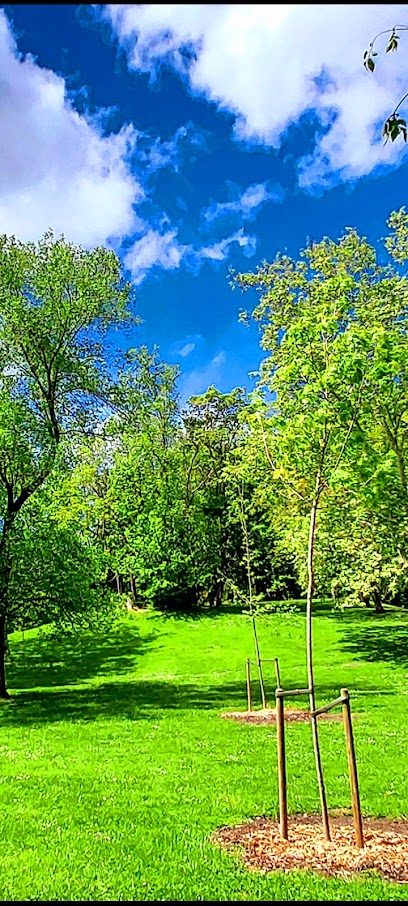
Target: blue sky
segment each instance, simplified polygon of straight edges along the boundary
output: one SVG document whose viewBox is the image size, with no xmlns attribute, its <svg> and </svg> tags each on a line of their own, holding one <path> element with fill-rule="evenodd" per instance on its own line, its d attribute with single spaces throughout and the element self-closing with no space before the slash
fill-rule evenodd
<svg viewBox="0 0 408 906">
<path fill-rule="evenodd" d="M 257 369 L 261 356 L 256 328 L 246 329 L 238 323 L 238 312 L 249 300 L 230 288 L 229 267 L 245 272 L 282 250 L 296 257 L 309 238 L 338 237 L 346 226 L 354 226 L 374 243 L 385 233 L 388 213 L 407 202 L 407 154 L 402 142 L 383 146 L 380 127 L 408 86 L 408 48 L 380 58 L 374 76 L 361 67 L 362 53 L 379 30 L 408 21 L 408 7 L 399 5 L 133 5 L 19 5 L 0 7 L 0 105 L 2 124 L 0 155 L 0 232 L 13 233 L 25 240 L 38 238 L 49 227 L 89 247 L 102 243 L 115 248 L 137 290 L 137 312 L 144 321 L 128 344 L 157 344 L 164 360 L 181 365 L 181 398 L 204 391 L 212 382 L 224 392 L 237 385 L 252 386 L 247 373 Z"/>
</svg>

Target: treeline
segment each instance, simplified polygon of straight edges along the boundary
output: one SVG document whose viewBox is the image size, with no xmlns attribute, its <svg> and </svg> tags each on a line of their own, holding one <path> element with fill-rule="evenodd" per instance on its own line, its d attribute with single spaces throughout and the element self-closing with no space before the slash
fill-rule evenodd
<svg viewBox="0 0 408 906">
<path fill-rule="evenodd" d="M 17 589 L 28 599 L 47 599 L 59 587 L 59 605 L 62 609 L 70 586 L 76 599 L 86 601 L 91 586 L 119 595 L 131 606 L 186 610 L 202 605 L 217 607 L 226 599 L 245 602 L 248 594 L 247 560 L 244 531 L 249 537 L 251 578 L 254 595 L 265 601 L 299 595 L 292 555 L 279 547 L 274 526 L 273 507 L 260 493 L 256 476 L 241 478 L 235 471 L 236 456 L 241 452 L 247 430 L 244 417 L 248 406 L 243 389 L 224 394 L 211 387 L 204 395 L 192 398 L 181 412 L 178 406 L 176 389 L 177 369 L 160 362 L 156 353 L 142 348 L 133 354 L 131 378 L 125 391 L 121 386 L 122 409 L 104 421 L 93 435 L 65 446 L 51 476 L 18 523 L 24 534 L 23 547 L 29 562 L 39 564 L 42 550 L 44 562 L 36 571 L 22 563 L 22 576 L 14 570 Z M 28 590 L 25 577 L 31 576 L 31 586 Z M 48 550 L 49 565 L 44 569 Z"/>
<path fill-rule="evenodd" d="M 217 607 L 227 600 L 271 606 L 303 593 L 329 595 L 339 604 L 359 603 L 380 609 L 388 602 L 404 605 L 408 598 L 407 496 L 408 364 L 407 312 L 408 284 L 403 267 L 408 255 L 408 217 L 403 208 L 389 219 L 388 264 L 379 263 L 375 249 L 350 229 L 336 242 L 329 239 L 308 246 L 297 261 L 282 255 L 249 274 L 232 274 L 233 287 L 259 295 L 253 310 L 241 316 L 258 323 L 263 354 L 256 391 L 249 396 L 241 387 L 224 394 L 213 388 L 180 406 L 177 390 L 178 370 L 144 347 L 115 356 L 107 351 L 106 336 L 135 322 L 131 287 L 123 281 L 118 257 L 104 248 L 87 252 L 49 234 L 36 246 L 3 236 L 0 243 L 0 473 L 2 514 L 0 548 L 0 643 L 11 629 L 49 621 L 62 628 L 110 616 L 116 604 L 164 609 Z M 4 670 L 0 662 L 0 695 L 5 689 Z"/>
</svg>

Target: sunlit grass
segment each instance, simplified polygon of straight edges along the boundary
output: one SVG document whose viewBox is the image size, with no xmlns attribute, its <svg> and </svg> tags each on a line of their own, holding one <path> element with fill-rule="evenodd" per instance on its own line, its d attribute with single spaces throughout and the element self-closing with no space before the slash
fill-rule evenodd
<svg viewBox="0 0 408 906">
<path fill-rule="evenodd" d="M 240 822 L 252 816 L 277 814 L 276 744 L 274 727 L 244 725 L 220 719 L 220 711 L 246 708 L 244 658 L 253 655 L 250 623 L 244 615 L 226 613 L 220 616 L 189 619 L 145 614 L 127 615 L 108 637 L 85 634 L 73 641 L 53 642 L 36 631 L 12 636 L 9 682 L 13 698 L 0 706 L 0 758 L 2 847 L 0 893 L 5 900 L 133 900 L 287 900 L 408 899 L 408 886 L 387 884 L 371 874 L 349 882 L 300 873 L 268 875 L 250 874 L 237 860 L 210 844 L 209 835 L 216 827 Z M 408 749 L 408 617 L 397 612 L 379 618 L 367 612 L 335 614 L 322 607 L 314 621 L 318 705 L 336 697 L 342 685 L 350 688 L 363 810 L 366 815 L 408 816 L 406 753 Z M 262 617 L 259 628 L 262 656 L 279 658 L 284 686 L 305 685 L 304 646 L 304 614 Z M 319 806 L 309 725 L 287 726 L 288 802 L 290 812 L 317 812 Z M 351 805 L 342 724 L 326 722 L 320 726 L 329 808 L 336 809 Z M 273 700 L 273 664 L 266 667 L 266 689 Z"/>
</svg>

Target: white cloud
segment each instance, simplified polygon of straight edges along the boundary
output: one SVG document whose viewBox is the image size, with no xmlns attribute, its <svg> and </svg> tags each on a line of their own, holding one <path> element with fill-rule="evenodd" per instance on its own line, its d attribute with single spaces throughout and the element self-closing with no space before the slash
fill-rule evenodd
<svg viewBox="0 0 408 906">
<path fill-rule="evenodd" d="M 160 268 L 166 270 L 175 270 L 182 266 L 196 273 L 205 261 L 211 261 L 217 264 L 225 261 L 228 256 L 231 244 L 237 243 L 247 257 L 253 254 L 256 248 L 256 237 L 245 235 L 242 228 L 231 235 L 210 245 L 195 248 L 190 244 L 183 244 L 179 241 L 177 228 L 173 228 L 164 232 L 160 229 L 147 228 L 147 232 L 131 246 L 124 258 L 124 263 L 131 273 L 134 284 L 139 286 L 153 268 Z"/>
<path fill-rule="evenodd" d="M 189 342 L 184 345 L 179 351 L 179 355 L 184 358 L 193 352 L 197 345 L 193 342 Z"/>
<path fill-rule="evenodd" d="M 205 145 L 205 135 L 190 122 L 179 127 L 170 139 L 164 140 L 158 137 L 152 141 L 151 136 L 139 133 L 139 143 L 138 160 L 143 166 L 145 174 L 149 175 L 161 169 L 168 168 L 178 172 L 182 155 L 188 150 L 195 150 Z M 143 140 L 147 141 L 143 148 Z"/>
<path fill-rule="evenodd" d="M 15 234 L 23 240 L 36 239 L 50 226 L 57 234 L 63 232 L 72 240 L 90 246 L 105 242 L 109 237 L 119 239 L 132 231 L 135 216 L 133 205 L 143 198 L 143 188 L 130 171 L 128 157 L 134 148 L 136 133 L 132 126 L 124 126 L 119 133 L 103 136 L 98 118 L 90 119 L 77 113 L 68 101 L 65 80 L 52 71 L 39 66 L 31 56 L 22 57 L 18 52 L 4 11 L 0 9 L 0 113 L 2 133 L 0 147 L 0 232 Z"/>
<path fill-rule="evenodd" d="M 193 395 L 204 393 L 211 386 L 219 386 L 223 377 L 224 369 L 227 359 L 225 352 L 222 349 L 214 355 L 208 363 L 201 368 L 195 369 L 189 373 L 185 373 L 181 376 L 180 383 L 180 394 L 182 405 Z"/>
<path fill-rule="evenodd" d="M 204 340 L 203 336 L 198 333 L 194 334 L 190 334 L 182 336 L 173 342 L 169 350 L 171 355 L 184 358 L 191 354 L 194 350 L 198 351 L 202 347 Z"/>
<path fill-rule="evenodd" d="M 375 74 L 367 73 L 362 66 L 362 54 L 376 33 L 406 19 L 407 6 L 394 4 L 319 5 L 259 4 L 138 4 L 107 6 L 105 10 L 120 41 L 126 47 L 130 67 L 154 76 L 164 60 L 186 79 L 192 92 L 204 96 L 235 115 L 235 135 L 238 139 L 279 147 L 286 130 L 305 113 L 313 111 L 324 128 L 317 131 L 315 154 L 302 160 L 299 172 L 301 185 L 310 188 L 343 180 L 353 180 L 372 171 L 378 165 L 396 165 L 404 151 L 402 141 L 383 147 L 381 125 L 405 91 L 408 80 L 408 55 L 406 46 L 397 53 L 378 56 Z"/>
<path fill-rule="evenodd" d="M 137 285 L 143 282 L 148 272 L 155 266 L 165 270 L 173 270 L 178 268 L 188 246 L 182 246 L 177 239 L 177 230 L 175 229 L 162 233 L 152 228 L 133 245 L 127 253 L 124 259 L 124 264 L 131 271 L 133 282 Z"/>
<path fill-rule="evenodd" d="M 236 242 L 241 248 L 246 257 L 250 257 L 256 250 L 256 237 L 245 235 L 242 228 L 230 236 L 208 246 L 204 246 L 194 252 L 199 259 L 207 259 L 215 261 L 223 261 L 227 256 L 230 245 Z"/>
<path fill-rule="evenodd" d="M 279 203 L 283 201 L 284 193 L 283 188 L 277 185 L 270 189 L 267 188 L 267 183 L 252 184 L 238 197 L 232 201 L 215 203 L 203 212 L 203 216 L 207 222 L 212 222 L 216 219 L 233 214 L 237 214 L 241 216 L 242 220 L 252 219 L 259 208 L 268 201 Z"/>
</svg>

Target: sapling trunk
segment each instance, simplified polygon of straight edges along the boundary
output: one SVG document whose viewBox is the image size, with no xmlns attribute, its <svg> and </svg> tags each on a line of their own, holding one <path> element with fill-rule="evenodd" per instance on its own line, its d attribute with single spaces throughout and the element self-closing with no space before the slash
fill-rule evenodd
<svg viewBox="0 0 408 906">
<path fill-rule="evenodd" d="M 10 698 L 7 691 L 5 662 L 7 649 L 7 610 L 10 578 L 12 563 L 9 547 L 10 535 L 12 529 L 15 516 L 9 509 L 4 518 L 1 532 L 0 543 L 0 698 L 5 699 Z"/>
<path fill-rule="evenodd" d="M 257 664 L 262 704 L 263 709 L 267 708 L 267 703 L 261 661 L 258 635 L 256 625 L 256 621 L 253 603 L 253 588 L 251 568 L 250 549 L 248 530 L 244 511 L 242 489 L 240 489 L 240 517 L 241 525 L 244 537 L 245 547 L 245 553 L 250 613 L 253 631 L 254 640 Z"/>
<path fill-rule="evenodd" d="M 316 710 L 315 699 L 313 656 L 312 621 L 312 608 L 315 585 L 314 566 L 314 557 L 317 513 L 320 494 L 320 476 L 318 476 L 316 487 L 316 494 L 311 507 L 308 547 L 308 582 L 307 593 L 306 626 L 307 667 L 309 696 L 309 704 L 312 715 L 311 719 L 314 751 L 317 777 L 321 804 L 323 827 L 326 839 L 331 840 L 324 782 L 320 750 L 317 717 L 312 714 Z"/>
<path fill-rule="evenodd" d="M 0 698 L 5 699 L 9 698 L 6 685 L 6 681 L 5 660 L 7 643 L 6 632 L 6 622 L 5 615 L 0 615 Z"/>
</svg>

